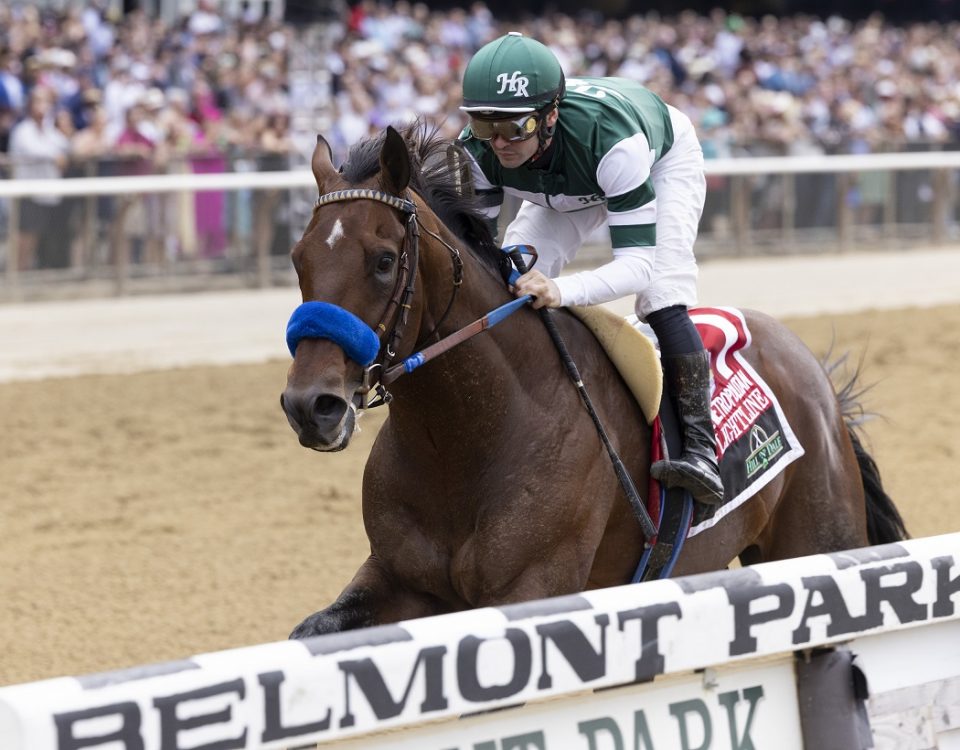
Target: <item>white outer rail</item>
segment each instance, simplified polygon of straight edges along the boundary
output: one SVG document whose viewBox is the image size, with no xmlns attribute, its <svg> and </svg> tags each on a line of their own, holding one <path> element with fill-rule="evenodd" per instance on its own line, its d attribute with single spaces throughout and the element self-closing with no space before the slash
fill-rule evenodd
<svg viewBox="0 0 960 750">
<path fill-rule="evenodd" d="M 84 196 L 195 191 L 315 187 L 314 179 L 308 168 L 279 172 L 254 172 L 194 175 L 190 174 L 109 177 L 90 177 L 63 179 L 29 179 L 0 181 L 0 199 L 41 195 Z M 869 171 L 891 171 L 960 169 L 960 151 L 939 152 L 787 157 L 759 157 L 715 159 L 706 161 L 705 169 L 708 175 L 725 176 L 773 174 L 846 173 Z"/>
<path fill-rule="evenodd" d="M 697 693 L 695 670 L 758 669 L 745 684 L 727 683 L 725 695 L 753 713 L 744 688 L 756 684 L 764 695 L 779 696 L 776 712 L 763 711 L 755 730 L 768 736 L 759 746 L 784 746 L 775 738 L 794 737 L 803 709 L 788 689 L 795 651 L 870 638 L 892 639 L 866 654 L 870 680 L 886 692 L 907 684 L 924 660 L 923 684 L 956 686 L 960 668 L 960 533 L 849 551 L 805 557 L 739 569 L 587 592 L 560 598 L 405 621 L 396 625 L 194 656 L 180 661 L 96 675 L 66 677 L 0 689 L 0 736 L 4 750 L 73 750 L 105 744 L 126 750 L 152 750 L 209 743 L 231 748 L 280 748 L 312 741 L 334 742 L 387 729 L 416 726 L 431 733 L 431 742 L 396 747 L 455 747 L 463 729 L 457 717 L 521 704 L 535 711 L 554 711 L 540 723 L 545 736 L 563 726 L 571 703 L 543 701 L 564 697 L 590 698 L 595 711 L 618 693 L 590 692 L 613 687 L 673 692 L 671 713 Z M 709 700 L 722 715 L 723 696 L 713 693 Z M 777 659 L 777 678 L 762 672 Z M 687 680 L 676 693 L 673 678 Z M 701 689 L 711 690 L 706 672 Z"/>
</svg>

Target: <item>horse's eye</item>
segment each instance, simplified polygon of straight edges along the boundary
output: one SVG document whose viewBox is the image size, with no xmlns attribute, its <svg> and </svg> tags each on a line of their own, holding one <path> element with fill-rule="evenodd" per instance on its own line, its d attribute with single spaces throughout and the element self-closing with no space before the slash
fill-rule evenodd
<svg viewBox="0 0 960 750">
<path fill-rule="evenodd" d="M 385 253 L 378 258 L 376 269 L 379 273 L 385 273 L 391 270 L 394 264 L 396 259 L 394 255 L 387 253 Z"/>
</svg>

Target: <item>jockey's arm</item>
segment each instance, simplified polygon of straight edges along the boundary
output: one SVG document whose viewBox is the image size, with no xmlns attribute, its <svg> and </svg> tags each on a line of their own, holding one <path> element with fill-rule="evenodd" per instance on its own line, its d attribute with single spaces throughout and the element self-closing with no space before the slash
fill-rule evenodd
<svg viewBox="0 0 960 750">
<path fill-rule="evenodd" d="M 634 247 L 614 248 L 612 260 L 596 269 L 559 277 L 553 280 L 559 290 L 561 306 L 602 304 L 625 296 L 641 293 L 649 284 L 653 273 L 655 253 L 655 247 Z"/>
<path fill-rule="evenodd" d="M 656 252 L 656 198 L 650 177 L 653 158 L 646 139 L 641 132 L 618 143 L 601 159 L 596 172 L 597 183 L 607 197 L 608 223 L 614 259 L 596 269 L 554 279 L 563 306 L 600 304 L 629 295 L 635 295 L 644 291 L 652 279 Z"/>
</svg>

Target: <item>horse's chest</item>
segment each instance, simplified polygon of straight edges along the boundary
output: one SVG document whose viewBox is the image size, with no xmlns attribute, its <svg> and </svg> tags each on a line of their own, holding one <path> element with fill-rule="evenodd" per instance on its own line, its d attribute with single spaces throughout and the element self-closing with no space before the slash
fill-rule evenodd
<svg viewBox="0 0 960 750">
<path fill-rule="evenodd" d="M 397 578 L 412 589 L 427 592 L 457 608 L 476 606 L 488 586 L 489 575 L 484 566 L 484 549 L 491 546 L 483 540 L 481 535 L 447 522 L 439 517 L 430 522 L 395 526 L 388 539 L 378 544 L 375 536 L 371 535 L 371 544 L 376 555 L 386 561 Z"/>
</svg>

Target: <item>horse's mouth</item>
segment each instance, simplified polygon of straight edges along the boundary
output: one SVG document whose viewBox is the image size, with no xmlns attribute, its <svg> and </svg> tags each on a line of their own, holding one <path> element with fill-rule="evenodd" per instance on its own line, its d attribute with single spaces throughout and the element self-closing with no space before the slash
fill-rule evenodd
<svg viewBox="0 0 960 750">
<path fill-rule="evenodd" d="M 332 439 L 327 439 L 326 435 L 310 430 L 301 430 L 298 435 L 301 445 L 319 452 L 337 452 L 345 449 L 348 445 L 356 428 L 357 410 L 352 403 L 345 413 L 339 425 L 339 430 Z"/>
</svg>

